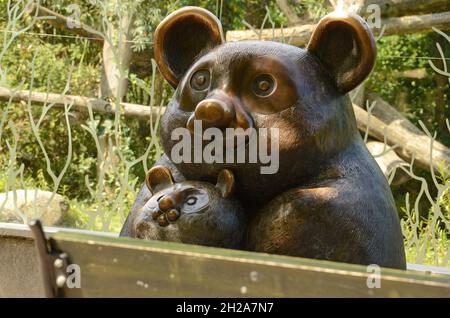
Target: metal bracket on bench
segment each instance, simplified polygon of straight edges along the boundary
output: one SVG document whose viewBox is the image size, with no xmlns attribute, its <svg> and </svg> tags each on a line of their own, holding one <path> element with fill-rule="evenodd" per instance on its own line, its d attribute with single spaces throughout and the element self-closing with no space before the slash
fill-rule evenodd
<svg viewBox="0 0 450 318">
<path fill-rule="evenodd" d="M 38 220 L 33 220 L 29 225 L 33 235 L 42 273 L 45 292 L 46 297 L 52 298 L 57 297 L 64 297 L 64 288 L 67 278 L 68 255 L 57 250 L 51 240 L 48 240 L 45 236 L 41 222 Z"/>
</svg>

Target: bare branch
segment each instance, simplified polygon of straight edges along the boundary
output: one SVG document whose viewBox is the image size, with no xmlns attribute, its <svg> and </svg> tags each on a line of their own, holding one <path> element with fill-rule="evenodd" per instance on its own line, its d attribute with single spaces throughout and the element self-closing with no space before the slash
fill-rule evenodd
<svg viewBox="0 0 450 318">
<path fill-rule="evenodd" d="M 289 1 L 287 0 L 276 0 L 277 5 L 286 17 L 288 21 L 289 25 L 297 24 L 302 22 L 302 20 L 296 13 L 289 3 Z"/>
<path fill-rule="evenodd" d="M 68 105 L 73 104 L 72 109 L 84 112 L 88 112 L 89 108 L 94 112 L 114 115 L 116 112 L 116 108 L 115 103 L 110 103 L 104 100 L 94 98 L 79 96 L 48 93 L 31 92 L 27 90 L 14 91 L 8 88 L 0 87 L 0 100 L 9 101 L 10 99 L 13 101 L 23 101 L 28 102 L 29 98 L 34 103 L 47 104 L 51 103 L 58 107 L 64 108 L 64 105 Z M 135 118 L 141 120 L 150 120 L 151 117 L 154 121 L 161 116 L 158 115 L 165 111 L 165 108 L 151 107 L 142 105 L 126 103 L 120 103 L 120 112 L 126 117 Z"/>
<path fill-rule="evenodd" d="M 29 7 L 31 15 L 37 15 L 37 17 L 54 17 L 51 19 L 45 19 L 46 22 L 59 29 L 67 30 L 76 34 L 80 36 L 89 38 L 95 40 L 99 41 L 101 43 L 104 39 L 102 33 L 80 22 L 78 27 L 67 27 L 70 25 L 71 19 L 65 16 L 44 7 L 38 4 L 34 3 Z"/>
<path fill-rule="evenodd" d="M 450 29 L 450 11 L 439 13 L 413 16 L 395 17 L 382 19 L 381 25 L 385 28 L 384 35 L 391 35 L 415 33 L 431 31 L 433 27 L 445 30 Z M 296 46 L 303 46 L 307 44 L 311 35 L 315 28 L 315 24 L 308 24 L 289 27 L 281 29 L 265 29 L 261 31 L 259 35 L 261 40 L 267 40 L 280 41 L 284 38 L 292 37 L 290 44 Z M 253 40 L 257 40 L 258 38 L 253 31 L 245 30 L 235 30 L 226 32 L 226 37 L 227 41 Z M 373 27 L 372 31 L 377 35 L 381 30 Z"/>
<path fill-rule="evenodd" d="M 437 172 L 442 163 L 450 166 L 450 149 L 438 142 L 434 141 L 422 132 L 411 123 L 414 127 L 414 129 L 409 128 L 407 124 L 399 119 L 388 122 L 384 122 L 373 115 L 369 116 L 368 112 L 353 103 L 353 106 L 358 128 L 362 131 L 368 130 L 370 136 L 381 141 L 386 140 L 386 143 L 391 146 L 396 146 L 395 150 L 398 155 L 407 162 L 411 162 L 413 158 L 418 167 L 427 170 L 433 169 Z M 434 150 L 430 158 L 430 146 L 432 144 Z M 376 109 L 378 105 L 373 108 Z"/>
</svg>

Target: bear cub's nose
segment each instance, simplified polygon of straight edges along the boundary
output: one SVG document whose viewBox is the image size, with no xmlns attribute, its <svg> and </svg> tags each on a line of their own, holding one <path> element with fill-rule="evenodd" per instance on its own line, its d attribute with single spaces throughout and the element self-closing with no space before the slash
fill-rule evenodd
<svg viewBox="0 0 450 318">
<path fill-rule="evenodd" d="M 180 214 L 176 208 L 176 204 L 173 198 L 169 196 L 165 196 L 159 200 L 158 205 L 158 210 L 152 213 L 152 219 L 158 222 L 159 226 L 169 226 L 169 221 L 172 222 L 176 221 L 179 218 Z"/>
<path fill-rule="evenodd" d="M 173 208 L 175 208 L 175 201 L 172 197 L 168 196 L 164 196 L 164 197 L 160 199 L 158 203 L 159 207 L 160 210 L 164 212 L 168 211 Z"/>
</svg>

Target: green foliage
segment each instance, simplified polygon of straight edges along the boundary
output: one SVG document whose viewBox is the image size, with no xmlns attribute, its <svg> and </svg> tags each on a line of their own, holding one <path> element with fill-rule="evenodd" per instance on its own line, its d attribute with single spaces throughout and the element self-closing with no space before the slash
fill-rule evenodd
<svg viewBox="0 0 450 318">
<path fill-rule="evenodd" d="M 439 54 L 435 43 L 440 43 L 445 56 L 450 56 L 450 44 L 441 41 L 440 36 L 435 33 L 420 33 L 422 34 L 382 37 L 377 44 L 378 52 L 377 63 L 374 71 L 367 82 L 366 89 L 377 93 L 418 126 L 418 122 L 422 121 L 430 132 L 437 132 L 437 140 L 448 146 L 450 145 L 450 133 L 444 120 L 449 117 L 449 98 L 450 88 L 447 79 L 437 74 L 429 65 L 430 59 L 439 66 Z M 406 254 L 409 262 L 423 262 L 427 264 L 438 264 L 444 266 L 448 266 L 449 235 L 448 224 L 450 216 L 448 192 L 444 194 L 439 194 L 439 187 L 432 187 L 434 182 L 430 172 L 416 170 L 415 174 L 422 180 L 422 185 L 426 184 L 428 190 L 435 201 L 419 199 L 423 192 L 420 184 L 416 180 L 412 180 L 401 186 L 392 190 L 402 219 L 402 228 L 405 239 Z M 448 176 L 449 167 L 442 167 L 439 177 L 440 187 L 450 187 Z M 412 70 L 423 76 L 407 75 Z M 409 200 L 415 202 L 413 207 L 409 208 Z M 442 214 L 439 218 L 436 211 L 440 209 Z"/>
<path fill-rule="evenodd" d="M 317 20 L 329 12 L 329 8 L 328 1 L 318 0 L 304 0 L 300 1 L 296 0 L 289 0 L 288 2 L 294 10 L 298 16 L 307 15 L 312 16 L 313 20 Z"/>
<path fill-rule="evenodd" d="M 450 261 L 448 253 L 450 245 L 448 237 L 450 224 L 450 168 L 442 165 L 435 180 L 438 192 L 436 196 L 430 204 L 431 206 L 426 213 L 419 213 L 418 200 L 416 197 L 414 206 L 410 206 L 409 199 L 410 197 L 408 193 L 405 198 L 405 204 L 401 209 L 405 216 L 401 220 L 402 231 L 405 238 L 405 246 L 407 261 L 413 263 L 418 263 L 433 264 L 441 266 L 450 266 Z M 426 186 L 425 192 L 430 190 L 429 185 L 430 183 L 424 182 L 422 186 Z"/>
<path fill-rule="evenodd" d="M 378 53 L 376 66 L 367 84 L 367 89 L 377 93 L 411 120 L 418 125 L 419 120 L 425 123 L 429 130 L 437 132 L 437 139 L 445 144 L 450 145 L 450 135 L 443 119 L 449 118 L 449 99 L 450 87 L 447 82 L 441 82 L 438 75 L 429 66 L 429 57 L 440 57 L 436 48 L 436 42 L 440 39 L 435 33 L 422 33 L 419 34 L 383 37 L 377 42 Z M 423 69 L 426 73 L 425 78 L 414 78 L 405 76 L 404 71 L 414 70 Z M 450 43 L 442 46 L 445 56 L 450 56 Z M 438 103 L 443 104 L 443 109 L 438 109 Z"/>
</svg>

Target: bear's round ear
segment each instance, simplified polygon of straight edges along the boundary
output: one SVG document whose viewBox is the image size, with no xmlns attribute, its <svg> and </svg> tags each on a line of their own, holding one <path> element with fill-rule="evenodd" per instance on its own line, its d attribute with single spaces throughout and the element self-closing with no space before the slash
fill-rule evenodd
<svg viewBox="0 0 450 318">
<path fill-rule="evenodd" d="M 235 186 L 235 182 L 234 175 L 230 170 L 226 169 L 224 169 L 219 173 L 217 182 L 216 186 L 219 190 L 223 198 L 227 198 L 233 195 L 234 194 Z"/>
<path fill-rule="evenodd" d="M 154 55 L 160 71 L 167 81 L 175 88 L 178 83 L 189 67 L 199 55 L 210 50 L 216 46 L 224 43 L 224 38 L 221 23 L 211 12 L 201 8 L 188 6 L 173 12 L 169 15 L 160 23 L 156 29 L 154 37 Z"/>
<path fill-rule="evenodd" d="M 153 195 L 154 194 L 172 185 L 173 185 L 173 178 L 170 170 L 163 166 L 154 166 L 147 172 L 146 177 L 146 185 Z"/>
<path fill-rule="evenodd" d="M 376 56 L 376 44 L 372 33 L 365 21 L 358 15 L 341 11 L 337 11 L 329 14 L 320 20 L 312 35 L 309 43 L 307 47 L 308 51 L 315 55 L 322 62 L 334 79 L 337 86 L 340 92 L 346 93 L 358 86 L 370 73 L 374 67 Z"/>
</svg>

